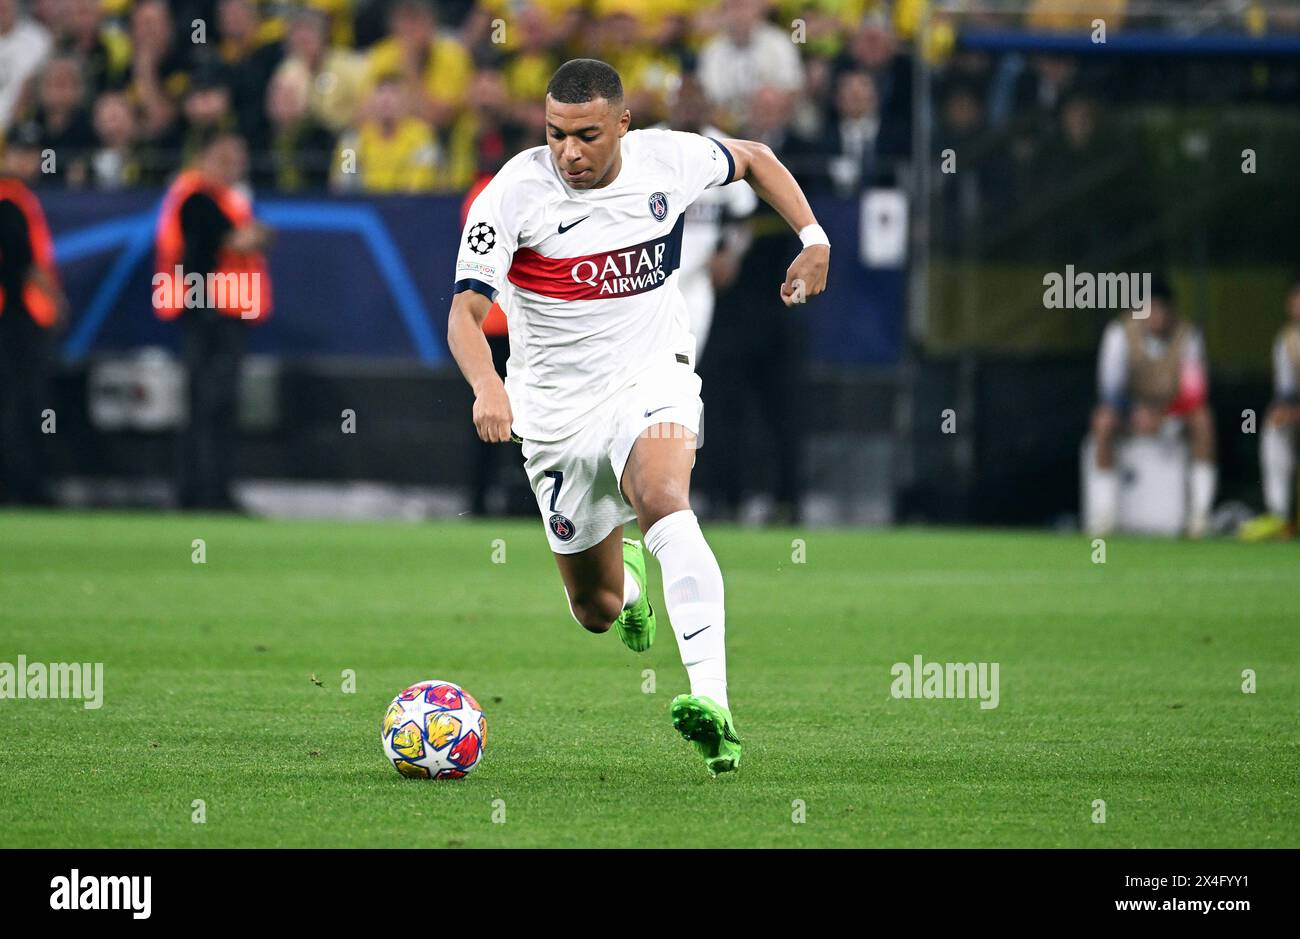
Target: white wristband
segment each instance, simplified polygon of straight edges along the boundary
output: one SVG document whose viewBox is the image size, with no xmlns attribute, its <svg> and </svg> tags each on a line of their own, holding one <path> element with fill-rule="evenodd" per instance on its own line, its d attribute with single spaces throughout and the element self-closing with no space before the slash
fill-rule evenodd
<svg viewBox="0 0 1300 939">
<path fill-rule="evenodd" d="M 801 229 L 798 233 L 799 238 L 804 248 L 815 245 L 821 245 L 830 246 L 829 240 L 823 228 L 818 224 L 811 224 Z"/>
</svg>

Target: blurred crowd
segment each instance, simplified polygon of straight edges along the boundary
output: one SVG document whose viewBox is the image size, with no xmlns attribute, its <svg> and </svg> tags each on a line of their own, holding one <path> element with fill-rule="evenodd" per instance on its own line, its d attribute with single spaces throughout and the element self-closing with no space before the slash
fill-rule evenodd
<svg viewBox="0 0 1300 939">
<path fill-rule="evenodd" d="M 520 149 L 542 141 L 544 87 L 555 68 L 570 56 L 599 56 L 619 68 L 637 127 L 674 119 L 685 88 L 695 124 L 770 143 L 808 187 L 853 191 L 892 172 L 912 148 L 912 55 L 923 54 L 936 65 L 936 145 L 966 144 L 1008 127 L 1015 167 L 1078 159 L 1096 145 L 1096 102 L 1104 96 L 1166 91 L 1155 72 L 1147 89 L 1129 78 L 1116 87 L 1080 84 L 1071 59 L 1048 56 L 995 64 L 986 56 L 953 53 L 952 26 L 940 20 L 919 53 L 915 34 L 928 0 L 380 0 L 31 0 L 0 0 L 0 125 L 6 144 L 46 156 L 39 185 L 107 190 L 164 184 L 215 126 L 236 128 L 249 142 L 254 186 L 288 192 L 458 192 Z M 1029 0 L 1021 14 L 963 20 L 964 25 L 1086 30 L 1065 0 Z M 1240 5 L 1242 30 L 1298 28 L 1284 16 L 1251 20 L 1251 4 Z M 1126 0 L 1097 0 L 1117 29 L 1124 23 Z M 1295 93 L 1277 82 L 1245 92 Z M 1228 93 L 1210 77 L 1206 92 Z"/>
<path fill-rule="evenodd" d="M 1154 155 L 1169 140 L 1153 136 L 1143 115 L 1163 106 L 1170 113 L 1221 116 L 1213 121 L 1204 117 L 1205 137 L 1179 140 L 1179 148 L 1198 147 L 1207 152 L 1228 127 L 1225 112 L 1295 114 L 1300 107 L 1300 56 L 1248 60 L 1219 56 L 1162 55 L 1153 51 L 1117 57 L 1015 52 L 997 55 L 959 50 L 946 58 L 932 83 L 933 132 L 930 143 L 934 165 L 942 167 L 945 155 L 962 162 L 960 174 L 951 167 L 935 175 L 936 204 L 935 249 L 943 253 L 974 253 L 985 258 L 1087 256 L 1117 245 L 1155 214 L 1158 203 L 1170 195 L 1157 184 L 1169 166 Z M 1300 32 L 1300 8 L 1277 8 L 1268 19 L 1238 19 L 1242 32 L 1282 34 Z M 1133 21 L 1113 16 L 1107 24 L 1114 32 Z M 1064 25 L 1068 20 L 1048 19 L 1045 23 Z M 975 19 L 970 25 L 995 25 Z M 1166 30 L 1172 40 L 1182 34 Z"/>
</svg>

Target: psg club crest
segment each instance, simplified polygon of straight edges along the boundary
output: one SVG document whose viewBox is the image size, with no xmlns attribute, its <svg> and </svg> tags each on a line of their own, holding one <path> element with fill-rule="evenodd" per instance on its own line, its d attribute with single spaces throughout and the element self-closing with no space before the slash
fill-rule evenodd
<svg viewBox="0 0 1300 939">
<path fill-rule="evenodd" d="M 576 528 L 572 522 L 566 517 L 557 513 L 551 515 L 548 521 L 549 526 L 555 537 L 564 542 L 570 541 L 575 536 Z"/>
<path fill-rule="evenodd" d="M 668 202 L 666 194 L 661 191 L 657 191 L 649 197 L 648 203 L 651 214 L 658 221 L 663 221 L 668 212 Z"/>
</svg>

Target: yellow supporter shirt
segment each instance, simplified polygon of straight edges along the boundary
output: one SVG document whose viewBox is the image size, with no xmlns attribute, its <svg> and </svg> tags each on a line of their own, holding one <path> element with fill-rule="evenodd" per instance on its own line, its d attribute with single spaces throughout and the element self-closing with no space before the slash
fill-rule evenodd
<svg viewBox="0 0 1300 939">
<path fill-rule="evenodd" d="M 502 19 L 506 26 L 504 41 L 499 48 L 506 52 L 512 52 L 518 48 L 517 31 L 510 28 L 510 19 L 519 0 L 479 0 L 478 7 L 484 10 L 494 19 Z M 544 16 L 551 29 L 557 28 L 566 16 L 575 9 L 581 9 L 581 4 L 571 0 L 531 0 L 531 5 L 539 10 Z"/>
<path fill-rule="evenodd" d="M 464 47 L 454 39 L 439 35 L 434 41 L 424 69 L 422 81 L 427 94 L 433 99 L 452 105 L 464 105 L 473 69 L 471 57 Z M 404 72 L 400 47 L 396 39 L 391 37 L 374 44 L 367 57 L 366 88 L 371 89 L 381 76 Z"/>
<path fill-rule="evenodd" d="M 378 123 L 365 122 L 355 135 L 355 169 L 357 186 L 361 191 L 382 193 L 405 192 L 428 192 L 435 189 L 438 155 L 435 139 L 429 126 L 414 117 L 398 120 L 393 134 L 386 136 Z M 335 169 L 346 179 L 348 141 L 344 140 L 336 160 Z"/>
<path fill-rule="evenodd" d="M 543 101 L 551 77 L 560 64 L 556 57 L 548 53 L 520 53 L 507 60 L 503 74 L 507 90 L 512 100 L 519 102 L 533 103 Z"/>
<path fill-rule="evenodd" d="M 601 17 L 616 13 L 630 13 L 644 26 L 654 27 L 670 16 L 690 16 L 701 4 L 695 0 L 594 0 L 592 12 Z"/>
</svg>

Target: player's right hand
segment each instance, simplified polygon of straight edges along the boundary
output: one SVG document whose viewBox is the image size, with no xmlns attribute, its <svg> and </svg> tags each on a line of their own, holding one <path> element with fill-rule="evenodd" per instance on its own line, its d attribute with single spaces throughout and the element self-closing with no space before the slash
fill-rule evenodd
<svg viewBox="0 0 1300 939">
<path fill-rule="evenodd" d="M 486 442 L 495 443 L 508 442 L 511 438 L 511 428 L 513 417 L 508 395 L 502 382 L 498 380 L 476 395 L 473 409 L 473 420 L 480 439 Z"/>
<path fill-rule="evenodd" d="M 821 245 L 811 245 L 803 249 L 788 269 L 784 283 L 780 287 L 781 300 L 786 307 L 805 302 L 807 298 L 821 294 L 825 290 L 829 261 L 829 246 Z"/>
</svg>

